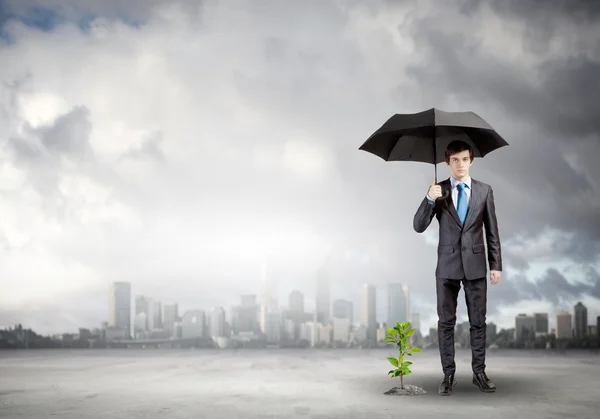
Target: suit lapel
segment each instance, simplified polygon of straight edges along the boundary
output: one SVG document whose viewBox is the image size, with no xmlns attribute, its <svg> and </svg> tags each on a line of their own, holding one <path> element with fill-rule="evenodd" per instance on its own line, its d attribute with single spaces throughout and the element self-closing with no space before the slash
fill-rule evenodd
<svg viewBox="0 0 600 419">
<path fill-rule="evenodd" d="M 475 209 L 478 204 L 481 197 L 480 196 L 481 192 L 482 192 L 480 187 L 475 180 L 471 179 L 471 196 L 469 202 L 467 215 L 465 221 L 463 228 L 465 230 L 469 227 L 473 220 L 474 214 L 476 213 Z"/>
<path fill-rule="evenodd" d="M 456 210 L 455 205 L 453 201 L 452 194 L 452 188 L 451 183 L 449 177 L 448 179 L 444 181 L 442 186 L 443 188 L 443 192 L 447 190 L 449 192 L 450 196 L 445 200 L 445 204 L 447 208 L 447 209 L 460 227 L 462 228 L 462 223 L 460 222 L 460 218 Z"/>
</svg>

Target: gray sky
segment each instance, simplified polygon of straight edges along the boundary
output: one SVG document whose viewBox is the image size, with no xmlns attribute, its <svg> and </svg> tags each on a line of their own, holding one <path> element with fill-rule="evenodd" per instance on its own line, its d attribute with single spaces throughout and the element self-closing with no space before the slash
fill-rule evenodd
<svg viewBox="0 0 600 419">
<path fill-rule="evenodd" d="M 0 54 L 0 282 L 0 326 L 20 322 L 41 333 L 74 332 L 77 327 L 95 327 L 107 319 L 109 282 L 131 280 L 134 293 L 180 303 L 181 310 L 236 304 L 241 293 L 258 292 L 262 262 L 268 257 L 270 278 L 277 282 L 280 298 L 286 305 L 289 291 L 300 288 L 313 310 L 316 272 L 326 261 L 334 298 L 351 298 L 357 307 L 360 284 L 370 281 L 378 286 L 378 321 L 385 321 L 385 283 L 404 282 L 411 288 L 413 310 L 421 313 L 424 330 L 435 323 L 436 220 L 422 236 L 412 231 L 412 218 L 433 179 L 433 166 L 420 163 L 388 163 L 357 148 L 394 113 L 416 112 L 433 107 L 449 111 L 475 110 L 511 144 L 473 163 L 471 176 L 494 187 L 504 262 L 502 282 L 488 290 L 488 321 L 513 328 L 516 313 L 548 311 L 555 326 L 555 313 L 582 301 L 588 308 L 591 324 L 600 312 L 600 200 L 598 158 L 600 154 L 600 9 L 589 2 L 455 1 L 376 1 L 208 1 L 199 6 L 181 2 L 104 2 L 46 1 L 47 9 L 31 13 L 35 0 L 2 2 Z M 467 320 L 463 293 L 458 301 L 461 320 Z M 445 164 L 438 165 L 439 179 L 449 176 Z"/>
</svg>

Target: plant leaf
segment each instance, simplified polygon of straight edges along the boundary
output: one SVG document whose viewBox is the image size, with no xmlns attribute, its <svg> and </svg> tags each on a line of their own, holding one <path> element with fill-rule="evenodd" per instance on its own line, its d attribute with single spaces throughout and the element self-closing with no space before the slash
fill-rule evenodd
<svg viewBox="0 0 600 419">
<path fill-rule="evenodd" d="M 415 330 L 416 329 L 412 329 L 408 331 L 407 331 L 405 335 L 407 337 L 408 337 L 414 334 Z"/>
<path fill-rule="evenodd" d="M 410 350 L 413 352 L 421 352 L 421 349 L 417 347 L 414 347 Z"/>
<path fill-rule="evenodd" d="M 398 359 L 396 358 L 390 357 L 386 359 L 388 359 L 388 360 L 393 366 L 398 367 Z"/>
</svg>

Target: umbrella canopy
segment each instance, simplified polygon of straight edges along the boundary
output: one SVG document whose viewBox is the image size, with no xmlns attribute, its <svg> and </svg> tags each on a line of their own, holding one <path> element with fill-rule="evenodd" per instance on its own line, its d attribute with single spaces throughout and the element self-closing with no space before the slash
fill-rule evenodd
<svg viewBox="0 0 600 419">
<path fill-rule="evenodd" d="M 390 118 L 375 132 L 371 135 L 359 149 L 373 154 L 380 157 L 386 161 L 410 161 L 434 164 L 435 168 L 435 179 L 437 183 L 437 163 L 445 162 L 445 151 L 448 144 L 455 140 L 462 140 L 472 146 L 474 158 L 481 158 L 492 151 L 509 144 L 485 121 L 474 112 L 448 112 L 433 108 L 422 112 L 410 114 L 395 114 Z"/>
</svg>

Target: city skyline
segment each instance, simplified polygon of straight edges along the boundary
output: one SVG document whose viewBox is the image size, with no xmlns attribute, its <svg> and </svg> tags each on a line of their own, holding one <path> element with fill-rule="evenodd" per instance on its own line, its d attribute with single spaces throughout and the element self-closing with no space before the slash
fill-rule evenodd
<svg viewBox="0 0 600 419">
<path fill-rule="evenodd" d="M 362 345 L 383 347 L 386 328 L 410 318 L 411 327 L 416 329 L 416 345 L 430 348 L 437 345 L 437 325 L 430 326 L 427 333 L 423 333 L 419 312 L 410 312 L 410 292 L 404 284 L 387 284 L 388 311 L 388 321 L 376 323 L 375 335 L 370 331 L 369 306 L 373 304 L 372 294 L 375 288 L 370 284 L 363 284 L 361 301 L 368 304 L 360 307 L 360 321 L 354 321 L 354 302 L 342 299 L 334 299 L 329 302 L 332 314 L 327 320 L 318 314 L 319 310 L 307 311 L 302 292 L 294 290 L 288 294 L 288 304 L 273 304 L 271 299 L 260 298 L 258 294 L 239 295 L 238 305 L 230 307 L 230 317 L 224 307 L 214 306 L 180 312 L 177 302 L 162 303 L 159 299 L 139 294 L 132 296 L 132 283 L 116 281 L 110 284 L 108 302 L 108 321 L 103 321 L 99 328 L 78 327 L 78 333 L 63 333 L 45 336 L 45 345 L 72 345 L 74 341 L 77 347 L 98 347 L 107 346 L 146 347 L 141 345 L 169 345 L 165 347 L 227 348 L 250 344 L 254 347 L 262 347 L 266 344 L 288 347 L 340 347 L 355 348 Z M 514 328 L 500 328 L 492 321 L 487 322 L 488 345 L 499 347 L 554 348 L 560 349 L 568 340 L 567 345 L 576 345 L 586 342 L 592 345 L 597 341 L 600 327 L 600 316 L 590 323 L 587 307 L 579 301 L 573 308 L 573 314 L 563 311 L 556 314 L 556 328 L 551 327 L 548 313 L 521 313 L 516 316 Z M 14 327 L 0 328 L 5 345 L 20 344 L 27 348 L 30 335 L 34 346 L 39 348 L 41 335 L 25 325 L 17 323 Z M 455 340 L 459 347 L 469 347 L 469 322 L 457 320 Z M 322 299 L 321 308 L 328 302 Z M 132 326 L 130 316 L 135 313 Z M 317 288 L 322 291 L 322 284 Z"/>
<path fill-rule="evenodd" d="M 110 283 L 108 287 L 112 287 L 116 284 L 126 284 L 131 291 L 130 316 L 131 331 L 135 331 L 137 308 L 137 298 L 147 299 L 158 304 L 160 308 L 159 316 L 163 317 L 165 307 L 175 304 L 180 317 L 187 311 L 202 311 L 206 313 L 216 307 L 223 307 L 228 322 L 231 318 L 234 307 L 239 304 L 239 298 L 243 296 L 253 296 L 259 305 L 265 289 L 263 286 L 266 282 L 276 286 L 277 281 L 269 280 L 263 263 L 259 282 L 260 289 L 239 294 L 234 297 L 230 296 L 232 303 L 228 304 L 211 303 L 201 306 L 192 304 L 182 305 L 177 301 L 159 296 L 134 291 L 134 284 L 127 281 L 115 281 Z M 338 301 L 349 301 L 353 307 L 352 312 L 353 324 L 365 324 L 360 322 L 364 307 L 360 304 L 363 299 L 362 289 L 366 286 L 374 287 L 375 293 L 376 323 L 380 325 L 387 322 L 390 315 L 389 304 L 391 297 L 389 293 L 390 287 L 398 287 L 409 293 L 408 298 L 407 315 L 410 320 L 415 313 L 419 316 L 420 330 L 424 334 L 436 325 L 422 323 L 423 313 L 410 310 L 410 292 L 406 284 L 399 282 L 393 282 L 377 286 L 367 283 L 361 285 L 357 300 L 340 297 L 331 297 L 329 310 L 333 314 L 333 304 Z M 283 310 L 287 310 L 290 295 L 297 292 L 301 293 L 304 312 L 316 312 L 316 293 L 305 292 L 301 289 L 294 288 L 290 290 L 284 289 L 279 289 L 275 301 L 275 306 Z M 80 328 L 94 329 L 104 322 L 111 323 L 111 311 L 107 310 L 107 315 L 98 322 L 78 323 L 74 320 L 72 329 L 48 331 L 36 330 L 45 335 L 54 335 L 64 333 Z M 571 311 L 576 306 L 583 303 L 578 302 L 571 307 L 563 306 L 547 313 L 542 310 L 535 311 L 549 314 L 548 325 L 548 330 L 557 328 L 557 316 L 562 313 L 566 313 L 572 316 Z M 488 316 L 488 323 L 493 323 L 499 328 L 506 329 L 515 328 L 515 319 L 522 315 L 524 311 L 520 311 L 513 319 L 501 324 Z M 31 327 L 21 321 L 17 321 L 9 324 L 0 324 L 0 329 L 9 327 L 15 324 L 22 324 L 26 327 Z M 466 312 L 461 315 L 457 315 L 457 324 L 467 321 Z M 319 269 L 316 276 L 326 274 L 324 269 Z M 597 317 L 592 314 L 588 314 L 588 319 Z M 109 306 L 113 295 L 109 292 Z M 435 318 L 435 315 L 430 315 L 425 318 Z M 530 310 L 524 310 L 528 313 L 534 313 Z M 586 312 L 591 311 L 586 306 Z"/>
<path fill-rule="evenodd" d="M 234 330 L 233 320 L 235 309 L 247 305 L 260 307 L 265 306 L 270 310 L 280 314 L 280 329 L 284 329 L 283 318 L 291 318 L 299 323 L 308 322 L 331 324 L 334 318 L 349 318 L 349 326 L 365 326 L 368 330 L 369 319 L 363 314 L 369 311 L 369 305 L 374 301 L 365 297 L 371 293 L 366 290 L 377 290 L 373 285 L 367 283 L 362 286 L 361 304 L 357 307 L 353 301 L 334 297 L 329 300 L 331 316 L 325 320 L 319 316 L 317 306 L 312 311 L 306 307 L 304 293 L 300 290 L 292 290 L 281 304 L 273 304 L 267 299 L 260 300 L 258 293 L 239 295 L 238 305 L 227 308 L 215 305 L 205 308 L 196 308 L 179 312 L 178 302 L 171 302 L 164 305 L 166 314 L 167 306 L 175 306 L 176 310 L 170 328 L 187 314 L 194 312 L 202 312 L 205 317 L 205 325 L 210 328 L 210 313 L 215 310 L 222 310 L 221 326 L 222 336 L 240 332 Z M 557 338 L 581 338 L 585 336 L 597 335 L 599 331 L 590 332 L 596 327 L 600 316 L 596 317 L 597 323 L 591 322 L 586 305 L 579 302 L 572 307 L 573 314 L 565 310 L 557 311 L 554 317 L 556 321 L 552 322 L 549 317 L 549 313 L 519 313 L 514 320 L 515 340 L 519 341 L 530 329 L 533 336 L 555 334 Z M 424 336 L 423 329 L 431 331 L 438 325 L 422 326 L 420 313 L 410 310 L 410 292 L 407 286 L 401 283 L 388 284 L 384 297 L 388 301 L 386 321 L 377 321 L 377 327 L 394 325 L 396 321 L 410 321 L 412 326 Z M 110 313 L 121 308 L 112 301 L 118 300 L 114 294 L 118 288 L 124 289 L 124 293 L 131 295 L 131 283 L 113 283 L 109 300 L 109 318 L 118 319 L 118 315 Z M 157 298 L 136 294 L 135 299 L 130 297 L 130 312 L 139 313 L 138 301 L 142 303 L 142 308 L 148 309 L 147 298 L 160 306 L 161 302 Z M 113 327 L 124 327 L 115 320 L 107 324 Z M 488 318 L 487 324 L 497 330 L 498 325 Z M 468 324 L 468 321 L 457 319 L 456 325 Z M 228 324 L 232 329 L 225 334 L 224 324 Z M 150 332 L 154 329 L 146 324 L 145 332 Z M 318 277 L 322 278 L 324 271 L 320 270 Z M 299 319 L 292 311 L 299 311 Z M 264 324 L 260 324 L 260 329 L 264 332 Z M 321 285 L 317 284 L 317 292 L 321 289 Z M 310 319 L 304 316 L 312 313 Z M 163 329 L 162 324 L 155 329 Z M 358 311 L 358 320 L 354 315 Z M 327 300 L 323 300 L 323 304 L 327 304 Z M 131 338 L 136 339 L 135 333 Z"/>
<path fill-rule="evenodd" d="M 215 307 L 222 307 L 229 322 L 234 308 L 239 302 L 239 298 L 243 296 L 254 296 L 259 306 L 267 289 L 267 294 L 276 307 L 282 310 L 287 310 L 290 295 L 297 292 L 301 293 L 304 312 L 317 312 L 316 292 L 310 293 L 297 288 L 291 289 L 278 289 L 277 281 L 268 278 L 267 264 L 263 261 L 260 272 L 259 290 L 249 291 L 231 298 L 232 304 L 211 303 L 201 306 L 192 304 L 182 305 L 171 299 L 134 291 L 134 284 L 128 281 L 112 281 L 108 287 L 114 287 L 116 283 L 129 286 L 130 298 L 130 318 L 131 331 L 135 332 L 136 322 L 137 298 L 143 298 L 158 304 L 160 318 L 164 316 L 164 308 L 171 305 L 176 305 L 180 318 L 185 312 L 200 311 L 207 313 Z M 390 316 L 389 305 L 392 298 L 388 290 L 398 287 L 408 294 L 408 303 L 406 307 L 407 318 L 412 320 L 412 315 L 416 313 L 419 317 L 420 331 L 424 334 L 436 325 L 422 323 L 423 313 L 411 311 L 410 292 L 407 285 L 401 282 L 392 282 L 377 286 L 367 283 L 362 284 L 361 289 L 366 286 L 374 287 L 375 293 L 376 323 L 380 325 L 388 322 Z M 350 298 L 336 297 L 330 297 L 329 312 L 333 314 L 333 303 L 340 301 L 349 301 L 352 305 L 353 324 L 365 324 L 360 321 L 363 308 L 360 303 L 363 299 L 362 290 L 355 301 Z M 564 312 L 571 316 L 571 310 L 582 302 L 579 301 L 571 307 L 564 306 L 549 312 L 542 312 L 550 315 L 548 322 L 548 330 L 557 328 L 557 316 Z M 99 324 L 106 322 L 111 323 L 111 311 L 107 310 L 107 317 L 94 324 L 89 322 L 84 324 L 73 322 L 75 329 L 81 328 L 92 329 L 97 328 Z M 498 328 L 505 329 L 515 328 L 515 319 L 524 314 L 521 310 L 512 320 L 512 324 L 506 321 L 502 324 L 488 317 L 488 323 L 494 323 Z M 318 293 L 319 287 L 318 279 L 328 275 L 322 266 L 316 273 L 317 280 L 315 283 Z M 45 335 L 54 335 L 70 332 L 63 330 L 55 330 L 47 332 L 37 330 Z M 457 324 L 467 321 L 466 312 L 461 315 L 457 315 Z M 9 327 L 17 323 L 29 327 L 25 323 L 18 321 L 10 324 L 0 324 L 0 329 Z M 265 288 L 264 284 L 269 284 L 277 290 L 277 295 L 273 297 L 273 289 Z M 109 306 L 113 294 L 109 292 Z M 425 318 L 437 318 L 431 314 Z M 528 313 L 534 313 L 530 310 L 524 310 Z M 587 318 L 596 318 L 593 314 Z M 586 313 L 590 311 L 586 306 Z M 459 314 L 461 304 L 459 301 Z"/>
<path fill-rule="evenodd" d="M 435 271 L 438 224 L 435 220 L 423 235 L 412 229 L 413 215 L 435 177 L 430 164 L 385 162 L 357 148 L 393 114 L 418 112 L 433 107 L 448 111 L 474 111 L 495 128 L 510 145 L 474 160 L 470 176 L 493 187 L 503 258 L 502 281 L 488 290 L 488 317 L 502 327 L 511 325 L 518 313 L 567 310 L 581 300 L 592 318 L 600 314 L 600 193 L 598 81 L 597 14 L 583 2 L 550 2 L 541 9 L 518 1 L 438 2 L 335 1 L 254 3 L 198 2 L 44 2 L 5 0 L 0 18 L 0 62 L 0 128 L 0 290 L 0 325 L 23 323 L 43 333 L 97 324 L 106 316 L 106 289 L 112 281 L 129 281 L 143 294 L 163 296 L 185 307 L 234 304 L 236 295 L 259 290 L 263 261 L 268 257 L 268 270 L 277 283 L 280 299 L 286 290 L 301 289 L 314 299 L 315 273 L 327 260 L 332 295 L 358 302 L 361 284 L 406 283 L 424 328 L 436 321 Z M 444 163 L 437 165 L 438 181 L 449 177 Z M 459 320 L 467 318 L 462 292 L 458 310 Z M 385 320 L 385 309 L 377 311 L 378 320 Z"/>
</svg>

